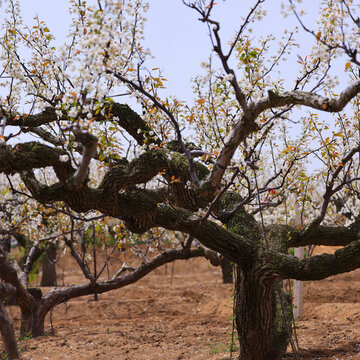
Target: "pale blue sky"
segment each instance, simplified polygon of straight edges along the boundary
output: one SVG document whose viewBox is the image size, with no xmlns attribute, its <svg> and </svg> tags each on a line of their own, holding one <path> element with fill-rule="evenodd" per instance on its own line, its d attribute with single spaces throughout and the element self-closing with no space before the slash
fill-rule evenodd
<svg viewBox="0 0 360 360">
<path fill-rule="evenodd" d="M 191 86 L 189 79 L 200 72 L 199 64 L 201 60 L 206 60 L 210 54 L 211 46 L 206 25 L 198 20 L 198 15 L 195 11 L 184 6 L 181 0 L 150 0 L 150 9 L 147 15 L 148 20 L 145 28 L 146 44 L 156 58 L 149 67 L 156 66 L 163 70 L 164 76 L 168 79 L 166 94 L 175 94 L 179 99 L 191 100 L 192 96 Z M 41 19 L 45 20 L 51 30 L 55 33 L 58 44 L 64 42 L 70 19 L 67 9 L 68 1 L 42 0 L 20 0 L 24 19 L 26 23 L 31 23 L 34 16 L 38 14 Z M 225 42 L 230 39 L 241 23 L 241 17 L 246 15 L 250 7 L 256 1 L 244 0 L 219 0 L 213 11 L 214 18 L 221 21 L 221 33 Z M 293 29 L 297 24 L 294 17 L 283 18 L 280 14 L 280 6 L 282 1 L 278 0 L 266 2 L 269 14 L 262 22 L 257 24 L 253 37 L 270 33 L 280 36 L 284 28 Z M 308 9 L 307 21 L 314 23 L 319 0 L 310 2 L 306 1 Z M 311 37 L 303 33 L 304 48 L 297 51 L 303 56 L 309 48 Z M 294 74 L 293 66 L 289 66 L 289 74 Z M 95 3 L 93 0 L 87 3 Z"/>
<path fill-rule="evenodd" d="M 199 66 L 200 61 L 207 59 L 211 51 L 211 45 L 206 25 L 198 20 L 198 15 L 195 11 L 184 6 L 181 0 L 150 0 L 150 9 L 147 15 L 148 20 L 145 27 L 146 46 L 150 48 L 155 58 L 147 67 L 159 67 L 168 81 L 162 95 L 174 95 L 180 100 L 191 102 L 193 96 L 190 81 L 190 77 L 197 75 L 201 70 Z M 49 27 L 56 37 L 58 46 L 63 43 L 68 30 L 70 19 L 68 12 L 68 0 L 19 0 L 25 22 L 31 25 L 36 14 L 47 23 Z M 256 0 L 219 0 L 213 11 L 213 18 L 221 22 L 221 33 L 224 45 L 231 38 L 241 23 L 241 17 L 246 16 L 252 4 L 256 3 Z M 253 38 L 271 33 L 278 37 L 282 35 L 284 29 L 292 30 L 299 25 L 294 16 L 290 16 L 285 19 L 280 13 L 281 2 L 288 4 L 287 0 L 269 0 L 265 2 L 268 12 L 268 16 L 254 26 Z M 288 58 L 288 62 L 283 64 L 280 76 L 288 80 L 296 78 L 298 68 L 297 55 L 306 56 L 315 39 L 301 29 L 299 36 L 301 43 L 301 48 L 295 50 Z M 315 24 L 319 5 L 322 0 L 304 0 L 303 4 L 307 11 L 306 22 L 310 28 L 317 29 Z M 308 111 L 302 109 L 295 114 L 301 116 L 302 111 Z M 125 97 L 116 100 L 120 102 L 126 101 Z M 343 62 L 339 72 L 343 73 Z M 89 0 L 88 3 L 94 3 L 96 0 Z M 0 20 L 3 15 L 0 7 Z M 6 1 L 2 0 L 3 8 Z M 289 90 L 292 84 L 289 80 Z"/>
</svg>

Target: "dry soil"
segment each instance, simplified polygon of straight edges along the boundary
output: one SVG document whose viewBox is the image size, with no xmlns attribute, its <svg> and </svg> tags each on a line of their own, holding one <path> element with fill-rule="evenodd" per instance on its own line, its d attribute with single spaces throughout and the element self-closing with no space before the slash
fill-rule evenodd
<svg viewBox="0 0 360 360">
<path fill-rule="evenodd" d="M 98 301 L 94 301 L 93 296 L 79 298 L 60 305 L 52 311 L 52 331 L 49 314 L 46 321 L 46 335 L 35 339 L 29 339 L 18 341 L 23 359 L 46 360 L 71 359 L 78 360 L 113 359 L 128 360 L 162 359 L 173 360 L 210 359 L 215 360 L 230 359 L 230 352 L 232 321 L 232 286 L 222 284 L 220 269 L 212 266 L 205 259 L 194 259 L 186 261 L 180 261 L 158 269 L 137 283 L 115 291 L 100 295 Z M 302 319 L 297 323 L 297 334 L 301 359 L 360 359 L 360 269 L 353 272 L 332 277 L 321 281 L 305 283 L 304 312 Z M 83 281 L 76 265 L 70 257 L 66 256 L 61 259 L 58 267 L 59 283 L 65 285 Z M 15 323 L 17 331 L 19 326 L 19 313 L 17 307 L 13 306 L 7 308 Z M 289 353 L 286 359 L 294 359 L 289 346 Z"/>
</svg>

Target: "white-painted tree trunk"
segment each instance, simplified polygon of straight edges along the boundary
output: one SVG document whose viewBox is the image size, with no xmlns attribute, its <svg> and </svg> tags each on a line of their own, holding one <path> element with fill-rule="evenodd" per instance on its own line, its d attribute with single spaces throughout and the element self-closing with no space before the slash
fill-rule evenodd
<svg viewBox="0 0 360 360">
<path fill-rule="evenodd" d="M 296 320 L 302 316 L 303 306 L 303 283 L 302 281 L 294 280 L 293 302 L 295 320 Z M 301 259 L 305 258 L 304 257 L 304 247 L 298 247 L 300 248 L 295 248 L 295 256 Z"/>
<path fill-rule="evenodd" d="M 302 281 L 294 280 L 293 303 L 293 309 L 295 320 L 297 320 L 302 316 L 303 306 L 303 283 Z M 296 198 L 295 203 L 295 209 L 296 213 L 295 218 L 295 222 L 297 226 L 301 226 L 301 215 L 298 203 Z M 294 255 L 300 259 L 304 259 L 304 247 L 299 247 L 294 249 Z"/>
</svg>

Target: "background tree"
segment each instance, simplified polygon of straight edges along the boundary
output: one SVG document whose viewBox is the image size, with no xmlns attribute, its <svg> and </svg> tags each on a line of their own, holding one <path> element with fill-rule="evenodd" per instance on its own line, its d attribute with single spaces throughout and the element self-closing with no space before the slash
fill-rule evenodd
<svg viewBox="0 0 360 360">
<path fill-rule="evenodd" d="M 4 281 L 0 285 L 1 305 L 20 305 L 21 313 L 21 322 L 20 337 L 29 336 L 36 336 L 44 334 L 44 325 L 45 317 L 55 306 L 71 299 L 92 294 L 97 301 L 98 294 L 132 284 L 160 266 L 179 259 L 187 259 L 200 256 L 208 258 L 213 265 L 220 265 L 220 258 L 217 254 L 199 246 L 195 249 L 190 249 L 194 238 L 156 228 L 141 235 L 131 234 L 123 224 L 105 217 L 103 215 L 90 217 L 91 213 L 81 216 L 63 208 L 57 208 L 53 205 L 44 207 L 15 188 L 19 185 L 15 179 L 7 184 L 7 180 L 3 175 L 0 187 L 4 196 L 1 215 L 2 224 L 0 242 L 1 261 Z M 38 267 L 39 257 L 46 255 L 49 248 L 53 251 L 50 265 L 52 272 L 62 253 L 68 250 L 89 284 L 69 285 L 54 289 L 43 295 L 41 289 L 35 288 L 31 279 L 33 268 Z M 9 358 L 16 360 L 19 356 L 13 328 L 5 309 L 1 308 L 1 315 L 4 326 L 0 329 Z M 13 252 L 10 257 L 10 246 L 15 238 L 21 248 L 20 252 Z M 43 273 L 49 270 L 43 268 L 40 286 L 50 286 L 43 281 L 50 275 Z M 26 294 L 35 302 L 30 306 L 21 298 Z M 22 294 L 17 294 L 16 285 L 21 286 Z M 53 277 L 50 281 L 56 281 L 56 272 Z M 8 274 L 13 273 L 15 280 Z M 118 252 L 122 254 L 119 260 Z M 102 289 L 97 286 L 102 283 Z"/>
<path fill-rule="evenodd" d="M 212 1 L 184 1 L 184 5 L 193 9 L 208 27 L 213 50 L 210 60 L 202 65 L 205 71 L 194 80 L 195 104 L 190 106 L 175 98 L 163 98 L 160 94 L 166 80 L 158 68 L 148 69 L 145 64 L 150 52 L 142 47 L 144 16 L 148 5 L 140 1 L 98 1 L 96 8 L 83 3 L 70 2 L 73 21 L 70 36 L 62 49 L 56 49 L 48 26 L 39 19 L 32 29 L 23 25 L 16 2 L 10 0 L 7 20 L 2 41 L 3 86 L 9 90 L 1 102 L 2 129 L 16 127 L 18 132 L 38 135 L 43 141 L 20 142 L 11 147 L 7 141 L 15 135 L 3 133 L 3 142 L 0 148 L 0 171 L 6 175 L 20 174 L 26 193 L 42 204 L 60 203 L 78 213 L 92 211 L 121 220 L 128 230 L 140 234 L 157 227 L 184 232 L 236 264 L 236 321 L 240 344 L 240 359 L 279 359 L 289 342 L 289 320 L 279 316 L 277 298 L 285 311 L 286 303 L 279 284 L 282 279 L 315 280 L 359 268 L 358 216 L 359 122 L 358 114 L 360 86 L 357 50 L 359 46 L 358 5 L 349 0 L 325 1 L 321 3 L 318 22 L 310 29 L 305 25 L 294 1 L 282 10 L 286 16 L 291 14 L 303 30 L 313 36 L 313 47 L 306 56 L 296 58 L 291 66 L 298 69 L 291 79 L 281 79 L 282 65 L 290 67 L 285 58 L 299 46 L 296 29 L 286 30 L 282 39 L 277 42 L 271 34 L 258 38 L 253 32 L 266 14 L 263 0 L 254 1 L 229 43 L 225 45 L 221 37 L 220 22 L 213 15 L 217 5 Z M 0 277 L 15 288 L 23 316 L 23 328 L 40 336 L 47 305 L 56 299 L 57 290 L 51 291 L 38 300 L 23 288 L 16 273 L 9 271 L 9 260 L 3 250 L 0 265 Z M 333 254 L 318 255 L 302 260 L 288 254 L 288 248 L 315 244 L 344 246 Z M 72 288 L 67 294 L 100 293 L 115 287 L 113 282 L 102 283 L 87 275 L 91 283 Z M 125 89 L 144 109 L 141 117 L 128 106 L 115 102 L 112 95 Z M 289 220 L 294 217 L 295 198 L 300 202 L 302 227 L 292 226 Z M 50 182 L 41 178 L 40 168 L 54 172 Z M 332 69 L 336 63 L 344 73 L 340 83 Z M 176 255 L 195 254 L 196 250 L 185 246 Z M 24 94 L 28 100 L 29 111 L 21 111 Z M 335 114 L 324 119 L 320 113 Z M 170 258 L 162 256 L 162 264 Z"/>
</svg>

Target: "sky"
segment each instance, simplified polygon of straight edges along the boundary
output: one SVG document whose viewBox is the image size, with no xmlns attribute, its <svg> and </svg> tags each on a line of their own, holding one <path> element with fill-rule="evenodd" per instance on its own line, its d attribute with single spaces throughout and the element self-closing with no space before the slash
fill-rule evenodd
<svg viewBox="0 0 360 360">
<path fill-rule="evenodd" d="M 211 53 L 211 43 L 206 25 L 199 20 L 199 14 L 184 5 L 182 0 L 150 0 L 150 9 L 147 14 L 147 21 L 145 27 L 145 46 L 149 47 L 154 57 L 151 62 L 146 64 L 148 68 L 159 67 L 162 71 L 164 77 L 168 80 L 165 84 L 166 88 L 159 94 L 163 97 L 173 95 L 178 99 L 192 104 L 193 94 L 190 79 L 202 71 L 199 65 L 200 61 L 206 61 Z M 34 22 L 33 18 L 38 15 L 40 19 L 45 21 L 56 38 L 56 46 L 64 43 L 70 22 L 70 16 L 68 12 L 68 1 L 42 0 L 19 0 L 24 21 L 31 26 Z M 242 22 L 241 18 L 247 15 L 249 10 L 256 0 L 219 0 L 213 10 L 213 18 L 220 21 L 223 44 L 230 40 Z M 269 0 L 265 2 L 268 15 L 254 26 L 254 38 L 271 33 L 279 39 L 283 33 L 284 29 L 292 30 L 299 25 L 294 16 L 283 17 L 280 13 L 281 4 L 289 2 L 280 0 Z M 288 80 L 290 90 L 293 85 L 290 79 L 296 78 L 297 55 L 306 56 L 314 39 L 310 35 L 300 30 L 300 40 L 303 45 L 288 57 L 288 64 L 282 67 L 282 72 L 278 76 Z M 303 19 L 310 28 L 314 28 L 319 6 L 321 0 L 303 1 L 308 14 Z M 140 106 L 125 98 L 117 99 L 120 103 L 125 101 L 137 111 L 141 111 Z M 0 20 L 3 16 L 2 12 L 6 1 L 2 0 L 2 8 L 0 8 Z M 94 0 L 88 0 L 89 4 L 97 2 Z"/>
<path fill-rule="evenodd" d="M 150 9 L 147 15 L 148 20 L 145 29 L 145 44 L 151 51 L 155 58 L 149 67 L 159 67 L 167 80 L 165 95 L 175 94 L 180 100 L 191 101 L 192 97 L 190 78 L 201 72 L 199 65 L 200 61 L 206 61 L 211 53 L 211 45 L 206 25 L 198 20 L 198 14 L 184 5 L 181 0 L 150 0 Z M 55 35 L 59 45 L 64 42 L 70 19 L 67 8 L 69 1 L 41 0 L 19 0 L 25 22 L 31 24 L 36 14 L 47 23 L 49 28 Z M 246 15 L 250 7 L 256 1 L 244 0 L 219 0 L 213 11 L 214 19 L 219 20 L 221 24 L 221 33 L 225 43 L 230 40 L 241 22 L 241 17 Z M 269 5 L 268 10 L 269 16 L 256 26 L 256 35 L 272 33 L 276 36 L 280 36 L 284 28 L 291 29 L 297 25 L 294 17 L 283 18 L 280 13 L 281 0 L 264 2 Z M 320 1 L 307 1 L 308 14 L 306 20 L 310 23 L 314 23 Z M 309 35 L 302 34 L 304 48 L 299 50 L 299 54 L 302 52 L 306 53 L 311 39 Z M 289 74 L 294 70 L 289 69 Z M 95 3 L 92 0 L 87 3 Z"/>
<path fill-rule="evenodd" d="M 198 19 L 199 15 L 193 10 L 185 6 L 181 0 L 149 0 L 150 6 L 145 27 L 145 46 L 149 47 L 154 58 L 151 62 L 146 64 L 148 68 L 159 67 L 167 80 L 165 89 L 160 94 L 162 98 L 166 96 L 175 95 L 177 99 L 192 103 L 193 96 L 190 78 L 195 76 L 202 71 L 199 65 L 200 61 L 206 61 L 211 53 L 211 44 L 206 25 Z M 25 23 L 32 25 L 34 16 L 38 15 L 40 19 L 45 21 L 56 38 L 56 46 L 64 43 L 70 22 L 67 0 L 19 0 Z M 213 18 L 221 23 L 221 33 L 224 45 L 231 39 L 251 7 L 258 0 L 219 0 L 213 10 Z M 254 38 L 271 33 L 279 39 L 285 29 L 291 30 L 300 25 L 294 16 L 283 17 L 280 13 L 280 8 L 282 3 L 288 4 L 288 0 L 268 0 L 264 2 L 268 15 L 254 27 Z M 288 90 L 292 88 L 293 84 L 290 80 L 296 78 L 298 68 L 297 59 L 298 55 L 306 57 L 314 40 L 312 36 L 301 30 L 298 37 L 302 47 L 287 56 L 288 61 L 283 67 L 279 76 L 288 81 Z M 321 0 L 303 0 L 299 8 L 303 5 L 308 13 L 302 18 L 309 28 L 316 29 L 316 20 Z M 123 98 L 115 100 L 122 102 L 127 101 L 137 112 L 142 111 L 138 106 Z M 0 10 L 0 25 L 6 0 L 0 0 L 1 5 Z M 309 111 L 300 109 L 293 118 L 301 116 L 303 111 Z M 342 62 L 339 74 L 343 74 L 344 66 Z M 320 114 L 325 119 L 330 117 L 324 113 Z M 88 0 L 89 4 L 97 2 L 94 0 Z M 0 89 L 0 95 L 4 95 L 4 90 Z M 293 133 L 296 135 L 296 127 Z"/>
</svg>

